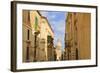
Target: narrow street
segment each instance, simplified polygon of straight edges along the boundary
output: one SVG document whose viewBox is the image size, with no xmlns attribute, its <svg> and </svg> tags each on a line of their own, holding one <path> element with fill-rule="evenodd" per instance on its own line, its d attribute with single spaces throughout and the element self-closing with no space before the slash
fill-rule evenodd
<svg viewBox="0 0 100 73">
<path fill-rule="evenodd" d="M 89 59 L 90 59 L 90 41 L 90 14 L 88 13 L 69 12 L 51 11 L 35 11 L 23 10 L 23 62 L 37 62 L 50 61 L 54 61 L 71 60 Z M 84 23 L 83 21 L 84 18 Z"/>
</svg>

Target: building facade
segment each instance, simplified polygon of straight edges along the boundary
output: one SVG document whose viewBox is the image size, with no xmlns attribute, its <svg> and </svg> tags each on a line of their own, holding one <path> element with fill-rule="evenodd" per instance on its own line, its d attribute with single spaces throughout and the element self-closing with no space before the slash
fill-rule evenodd
<svg viewBox="0 0 100 73">
<path fill-rule="evenodd" d="M 91 40 L 90 42 L 91 38 L 91 14 L 89 13 L 81 13 L 75 12 L 77 13 L 73 12 L 68 12 L 66 20 L 65 36 L 65 59 L 67 60 L 71 60 L 86 59 L 90 59 L 91 57 Z"/>
<path fill-rule="evenodd" d="M 35 11 L 23 10 L 23 62 L 27 62 L 42 61 L 47 61 L 49 60 L 48 55 L 50 56 L 48 52 L 48 35 L 49 36 L 53 39 L 49 41 L 51 44 L 52 42 L 52 48 L 50 48 L 52 51 L 53 47 L 53 42 L 54 34 L 52 29 L 49 23 L 46 18 L 42 16 L 39 12 L 40 11 Z"/>
<path fill-rule="evenodd" d="M 34 57 L 32 56 L 34 53 L 33 54 L 34 50 L 34 35 L 32 33 L 32 29 L 30 21 L 30 12 L 26 10 L 24 10 L 23 13 L 23 26 L 22 24 L 23 28 L 22 26 L 23 30 L 22 28 L 23 32 L 22 30 L 23 34 L 21 35 L 23 35 L 22 39 L 23 37 L 23 50 L 22 48 L 23 52 L 23 62 L 29 62 L 34 60 Z"/>
<path fill-rule="evenodd" d="M 43 41 L 44 39 L 45 46 L 44 44 L 44 49 L 46 53 L 46 60 L 48 61 L 53 60 L 54 56 L 54 44 L 53 46 L 54 33 L 46 17 L 42 17 L 41 32 L 40 30 L 41 34 L 40 36 Z M 43 47 L 42 45 L 41 47 Z"/>
</svg>

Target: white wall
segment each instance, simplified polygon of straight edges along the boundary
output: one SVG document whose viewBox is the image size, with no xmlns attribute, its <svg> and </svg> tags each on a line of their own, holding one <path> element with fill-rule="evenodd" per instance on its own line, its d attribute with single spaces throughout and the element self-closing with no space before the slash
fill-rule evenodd
<svg viewBox="0 0 100 73">
<path fill-rule="evenodd" d="M 11 30 L 10 25 L 10 19 L 11 19 L 10 15 L 10 11 L 11 7 L 10 6 L 10 1 L 12 0 L 0 0 L 0 73 L 11 73 L 10 68 L 10 33 L 11 35 L 10 28 Z M 99 67 L 85 68 L 69 69 L 53 70 L 40 71 L 36 71 L 33 73 L 42 73 L 40 72 L 47 73 L 88 73 L 86 72 L 91 73 L 95 73 L 93 72 L 98 73 L 100 72 L 100 64 Z M 98 1 L 96 0 L 29 0 L 32 1 L 40 1 L 44 2 L 42 1 L 48 2 L 52 2 L 65 3 L 78 4 L 93 5 L 99 5 L 99 7 L 100 7 L 99 3 L 100 4 L 99 0 Z M 100 56 L 100 45 L 98 48 L 99 56 Z M 98 25 L 98 29 L 99 28 L 98 30 L 100 31 L 100 25 Z M 100 43 L 100 38 L 98 38 L 99 43 L 98 41 L 99 45 Z M 32 71 L 28 72 L 25 73 L 32 73 L 34 72 Z M 99 58 L 99 65 L 100 63 L 100 57 Z M 98 34 L 98 37 L 100 37 L 100 34 Z M 100 9 L 99 12 L 97 13 L 100 13 Z M 100 23 L 100 20 L 99 22 L 98 24 Z M 100 16 L 100 14 L 98 15 L 99 16 Z M 98 18 L 98 19 L 99 20 L 100 18 Z M 22 71 L 21 73 L 23 73 Z"/>
</svg>

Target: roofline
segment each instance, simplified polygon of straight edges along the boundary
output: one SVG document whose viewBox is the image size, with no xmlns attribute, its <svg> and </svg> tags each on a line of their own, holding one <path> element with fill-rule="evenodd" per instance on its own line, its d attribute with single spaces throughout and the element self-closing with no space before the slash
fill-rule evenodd
<svg viewBox="0 0 100 73">
<path fill-rule="evenodd" d="M 54 33 L 53 29 L 52 29 L 50 24 L 47 18 L 43 16 L 41 17 L 44 18 L 45 18 L 49 26 L 53 33 Z"/>
<path fill-rule="evenodd" d="M 38 10 L 35 11 L 38 13 L 42 18 L 42 16 Z"/>
<path fill-rule="evenodd" d="M 52 29 L 50 24 L 49 23 L 48 19 L 46 17 L 42 16 L 38 10 L 32 10 L 35 11 L 41 16 L 39 17 L 45 18 L 47 22 L 49 25 L 49 26 L 53 33 L 54 33 L 53 29 Z"/>
</svg>

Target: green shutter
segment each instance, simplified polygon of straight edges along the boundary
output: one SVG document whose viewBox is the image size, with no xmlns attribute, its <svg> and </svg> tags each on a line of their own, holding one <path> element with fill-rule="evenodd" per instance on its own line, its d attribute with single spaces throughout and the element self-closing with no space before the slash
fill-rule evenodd
<svg viewBox="0 0 100 73">
<path fill-rule="evenodd" d="M 35 18 L 35 31 L 37 31 L 38 22 L 38 18 L 36 16 Z"/>
</svg>

